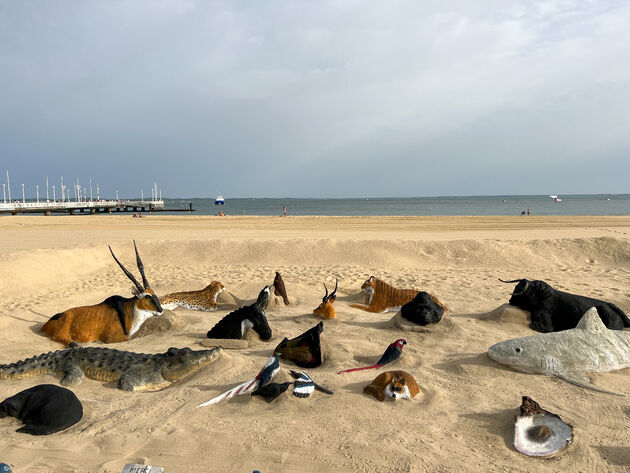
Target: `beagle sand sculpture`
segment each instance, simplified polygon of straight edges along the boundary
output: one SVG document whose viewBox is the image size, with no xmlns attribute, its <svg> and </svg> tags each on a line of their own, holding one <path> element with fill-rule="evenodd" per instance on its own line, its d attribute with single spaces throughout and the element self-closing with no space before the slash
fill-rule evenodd
<svg viewBox="0 0 630 473">
<path fill-rule="evenodd" d="M 404 371 L 388 371 L 378 375 L 369 385 L 364 388 L 363 392 L 373 396 L 381 402 L 388 398 L 395 400 L 402 399 L 411 399 L 418 395 L 420 390 L 413 376 Z"/>
<path fill-rule="evenodd" d="M 591 384 L 586 372 L 607 372 L 630 367 L 630 331 L 609 330 L 601 320 L 596 308 L 592 307 L 583 315 L 576 328 L 557 332 L 538 334 L 504 341 L 491 346 L 488 350 L 489 357 L 502 364 L 523 372 L 553 375 L 578 386 L 610 394 L 618 394 Z"/>
<path fill-rule="evenodd" d="M 325 288 L 326 292 L 325 296 L 323 297 L 322 302 L 317 308 L 313 309 L 313 313 L 320 316 L 325 319 L 332 319 L 336 318 L 336 313 L 333 304 L 335 302 L 338 283 L 337 278 L 334 291 L 329 295 L 327 287 L 325 283 L 323 284 Z"/>
<path fill-rule="evenodd" d="M 266 341 L 270 340 L 272 336 L 272 331 L 268 323 L 265 313 L 265 309 L 268 303 L 270 294 L 270 286 L 265 286 L 259 294 L 255 303 L 248 306 L 242 307 L 228 314 L 207 332 L 207 338 L 214 339 L 243 339 L 247 330 L 251 328 L 258 334 L 261 340 Z"/>
<path fill-rule="evenodd" d="M 0 403 L 0 418 L 8 416 L 14 417 L 26 424 L 16 431 L 33 435 L 48 435 L 68 428 L 82 419 L 83 413 L 82 404 L 73 392 L 68 389 L 59 386 L 48 384 L 41 384 L 22 391 L 6 399 Z"/>
<path fill-rule="evenodd" d="M 91 342 L 98 341 L 109 343 L 128 341 L 148 318 L 162 314 L 163 310 L 159 301 L 146 278 L 143 265 L 134 240 L 134 246 L 137 265 L 143 280 L 143 286 L 135 278 L 119 261 L 110 247 L 110 251 L 115 261 L 134 284 L 136 289 L 132 298 L 126 298 L 117 295 L 109 297 L 99 304 L 91 306 L 85 306 L 69 309 L 53 316 L 39 329 L 53 340 L 68 346 L 73 342 Z"/>
</svg>

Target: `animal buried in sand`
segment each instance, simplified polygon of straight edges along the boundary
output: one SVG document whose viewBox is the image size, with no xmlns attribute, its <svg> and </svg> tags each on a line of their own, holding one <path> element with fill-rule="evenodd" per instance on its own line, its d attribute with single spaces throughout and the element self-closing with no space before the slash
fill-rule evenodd
<svg viewBox="0 0 630 473">
<path fill-rule="evenodd" d="M 197 408 L 215 404 L 223 400 L 232 398 L 236 396 L 256 391 L 267 386 L 279 370 L 279 353 L 274 353 L 267 361 L 256 377 L 241 384 L 212 399 L 197 406 Z"/>
<path fill-rule="evenodd" d="M 368 305 L 356 304 L 351 305 L 351 307 L 365 310 L 369 312 L 380 313 L 392 311 L 397 311 L 405 304 L 413 300 L 420 291 L 412 289 L 402 289 L 396 288 L 372 276 L 361 285 L 361 290 L 368 295 Z M 445 310 L 448 310 L 438 299 L 431 295 L 431 298 Z"/>
<path fill-rule="evenodd" d="M 133 297 L 112 296 L 97 305 L 73 308 L 57 314 L 52 317 L 41 327 L 41 331 L 54 340 L 68 346 L 72 342 L 87 342 L 100 341 L 106 343 L 128 341 L 147 319 L 157 315 L 161 315 L 163 311 L 159 301 L 147 280 L 144 272 L 144 268 L 134 240 L 134 246 L 137 265 L 143 280 L 143 286 L 135 278 L 120 262 L 109 247 L 113 258 L 130 280 L 134 283 L 136 290 Z"/>
<path fill-rule="evenodd" d="M 118 381 L 118 387 L 124 391 L 159 390 L 191 374 L 215 361 L 222 355 L 223 351 L 220 347 L 207 350 L 192 350 L 188 348 L 170 348 L 165 353 L 147 354 L 97 347 L 75 347 L 42 354 L 37 356 L 9 364 L 0 365 L 0 380 L 21 379 L 38 376 L 49 373 L 61 375 L 61 385 L 72 386 L 80 384 L 84 376 L 101 381 Z"/>
<path fill-rule="evenodd" d="M 223 284 L 217 281 L 213 281 L 202 290 L 192 291 L 175 292 L 159 298 L 159 301 L 163 309 L 171 310 L 180 307 L 190 310 L 203 311 L 214 311 L 219 308 L 218 297 L 225 289 Z"/>
<path fill-rule="evenodd" d="M 535 280 L 520 279 L 509 281 L 500 280 L 501 282 L 508 283 L 518 282 L 508 303 L 531 313 L 531 319 L 530 328 L 540 332 L 549 332 L 560 331 L 575 328 L 583 314 L 591 307 L 595 307 L 604 325 L 610 329 L 620 330 L 625 327 L 630 327 L 630 320 L 624 312 L 614 304 L 600 300 L 556 290 L 543 281 Z"/>
<path fill-rule="evenodd" d="M 404 399 L 411 399 L 418 395 L 420 390 L 413 376 L 404 371 L 388 371 L 378 375 L 369 385 L 364 388 L 363 392 L 373 396 L 381 402 L 388 398 L 395 400 Z"/>
<path fill-rule="evenodd" d="M 379 368 L 392 363 L 396 361 L 401 357 L 403 348 L 407 343 L 405 339 L 399 339 L 389 345 L 383 354 L 375 364 L 368 366 L 356 368 L 347 369 L 339 372 L 337 374 L 359 371 L 374 369 Z"/>
<path fill-rule="evenodd" d="M 290 304 L 287 294 L 285 284 L 279 272 L 276 272 L 275 277 L 273 283 L 274 291 L 274 295 L 282 297 L 283 301 L 286 306 Z"/>
<path fill-rule="evenodd" d="M 579 322 L 576 328 L 558 332 L 531 335 L 527 337 L 513 339 L 498 343 L 489 348 L 488 354 L 493 360 L 522 372 L 553 375 L 582 387 L 611 394 L 616 393 L 594 386 L 586 374 L 590 372 L 607 372 L 630 367 L 630 331 L 619 331 L 607 329 L 600 319 L 597 310 L 593 307 L 586 312 Z"/>
<path fill-rule="evenodd" d="M 335 302 L 338 282 L 336 278 L 335 288 L 331 294 L 329 295 L 327 287 L 325 283 L 323 284 L 325 288 L 326 293 L 322 300 L 322 303 L 316 308 L 313 311 L 314 314 L 319 315 L 325 319 L 332 319 L 336 318 L 336 313 L 333 304 Z"/>
<path fill-rule="evenodd" d="M 248 306 L 242 307 L 228 314 L 222 319 L 211 329 L 207 333 L 207 337 L 213 339 L 243 339 L 247 330 L 251 328 L 256 332 L 263 341 L 267 341 L 272 337 L 272 332 L 265 315 L 265 309 L 268 303 L 270 294 L 270 290 L 269 286 L 265 286 L 258 295 L 256 302 Z"/>
<path fill-rule="evenodd" d="M 16 431 L 33 435 L 48 435 L 66 429 L 79 421 L 83 416 L 82 404 L 73 392 L 63 387 L 47 384 L 41 384 L 22 391 L 6 399 L 0 403 L 0 417 L 12 416 L 22 421 L 25 425 Z"/>
<path fill-rule="evenodd" d="M 279 354 L 282 359 L 290 361 L 303 368 L 314 368 L 322 365 L 324 358 L 320 336 L 323 331 L 323 321 L 319 323 L 302 334 L 290 340 L 285 337 L 276 347 L 274 351 Z"/>
<path fill-rule="evenodd" d="M 551 457 L 565 450 L 573 442 L 573 427 L 562 420 L 559 416 L 541 408 L 537 402 L 527 396 L 522 396 L 522 403 L 520 407 L 520 414 L 515 416 L 514 437 L 514 445 L 517 451 L 529 456 L 538 457 Z"/>
<path fill-rule="evenodd" d="M 445 310 L 443 306 L 435 301 L 433 297 L 428 292 L 420 291 L 413 300 L 402 306 L 400 312 L 401 317 L 410 322 L 423 326 L 440 322 Z"/>
</svg>

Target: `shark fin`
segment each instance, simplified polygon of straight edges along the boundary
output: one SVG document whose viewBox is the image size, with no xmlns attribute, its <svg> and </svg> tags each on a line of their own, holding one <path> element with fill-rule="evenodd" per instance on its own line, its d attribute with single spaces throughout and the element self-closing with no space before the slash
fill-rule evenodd
<svg viewBox="0 0 630 473">
<path fill-rule="evenodd" d="M 595 307 L 591 307 L 588 311 L 586 311 L 578 323 L 576 328 L 593 332 L 601 332 L 609 330 L 604 324 L 601 319 Z"/>
<path fill-rule="evenodd" d="M 624 396 L 624 395 L 599 387 L 593 384 L 588 376 L 584 374 L 574 373 L 569 374 L 556 374 L 557 377 L 562 379 L 570 383 L 583 388 L 592 390 L 608 394 L 619 396 Z"/>
</svg>

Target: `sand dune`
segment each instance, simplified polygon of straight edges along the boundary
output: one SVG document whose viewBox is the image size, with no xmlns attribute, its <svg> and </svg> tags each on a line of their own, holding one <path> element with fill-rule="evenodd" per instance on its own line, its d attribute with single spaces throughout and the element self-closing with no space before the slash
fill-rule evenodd
<svg viewBox="0 0 630 473">
<path fill-rule="evenodd" d="M 218 362 L 160 392 L 129 394 L 116 389 L 115 384 L 86 379 L 73 390 L 84 404 L 85 419 L 63 433 L 41 438 L 14 433 L 19 421 L 1 419 L 4 440 L 0 460 L 12 464 L 15 472 L 119 472 L 125 463 L 134 462 L 163 466 L 166 472 L 296 472 L 363 471 L 367 472 L 482 471 L 622 471 L 630 463 L 630 369 L 592 376 L 595 383 L 629 397 L 616 397 L 585 390 L 556 379 L 514 372 L 490 360 L 485 353 L 492 343 L 530 334 L 526 313 L 505 305 L 514 286 L 501 283 L 497 278 L 543 279 L 559 289 L 606 299 L 630 313 L 630 218 L 624 217 L 531 218 L 336 218 L 332 217 L 276 218 L 150 217 L 145 218 L 85 217 L 0 217 L 0 296 L 4 303 L 0 311 L 0 328 L 5 336 L 0 363 L 8 363 L 61 347 L 37 332 L 50 316 L 69 307 L 96 303 L 113 294 L 130 295 L 131 284 L 109 256 L 108 243 L 126 266 L 135 270 L 131 240 L 136 239 L 151 284 L 158 294 L 199 288 L 218 279 L 237 300 L 250 301 L 280 271 L 294 305 L 271 304 L 266 314 L 275 336 L 267 344 L 253 337 L 247 350 L 227 350 Z M 336 392 L 332 397 L 317 392 L 304 401 L 287 393 L 270 405 L 246 395 L 202 410 L 195 406 L 254 376 L 283 336 L 294 337 L 321 321 L 311 313 L 325 295 L 322 283 L 333 284 L 338 277 L 337 320 L 324 322 L 324 337 L 327 348 L 325 366 L 307 371 L 320 384 Z M 372 274 L 398 287 L 412 287 L 433 293 L 452 310 L 441 325 L 426 333 L 403 333 L 390 322 L 392 314 L 372 314 L 349 307 L 359 298 L 360 284 Z M 511 447 L 513 419 L 523 395 L 528 395 L 575 427 L 575 442 L 564 455 L 548 461 L 524 457 Z M 388 344 L 403 335 L 409 342 L 397 367 L 413 373 L 422 391 L 413 402 L 379 403 L 361 392 L 379 370 L 337 375 L 336 371 L 376 361 Z M 169 346 L 200 348 L 206 333 L 228 310 L 205 313 L 178 309 L 168 316 L 173 324 L 111 347 L 142 352 L 165 351 Z M 32 385 L 59 380 L 46 376 L 0 383 L 0 400 Z M 290 380 L 287 369 L 295 366 L 283 363 L 277 381 Z"/>
</svg>

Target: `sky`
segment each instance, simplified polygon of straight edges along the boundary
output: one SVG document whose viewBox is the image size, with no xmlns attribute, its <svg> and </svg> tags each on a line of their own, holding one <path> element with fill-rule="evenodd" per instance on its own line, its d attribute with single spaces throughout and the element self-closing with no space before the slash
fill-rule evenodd
<svg viewBox="0 0 630 473">
<path fill-rule="evenodd" d="M 150 195 L 154 182 L 166 197 L 266 197 L 330 197 L 630 193 L 630 4 L 625 1 L 400 0 L 224 1 L 164 0 L 130 1 L 0 0 L 0 182 L 9 170 L 14 199 L 24 182 L 27 198 L 45 190 L 46 177 L 59 188 L 59 180 L 99 183 L 102 197 Z"/>
</svg>

